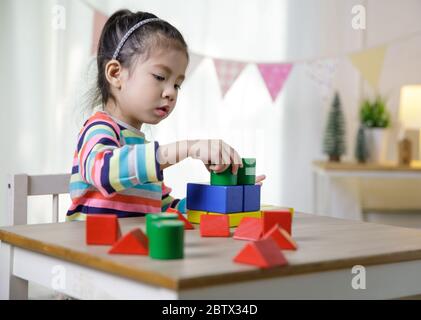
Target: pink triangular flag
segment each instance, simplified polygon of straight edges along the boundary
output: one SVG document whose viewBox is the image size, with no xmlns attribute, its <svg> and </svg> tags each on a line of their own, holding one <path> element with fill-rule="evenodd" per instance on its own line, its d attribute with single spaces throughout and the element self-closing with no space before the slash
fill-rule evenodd
<svg viewBox="0 0 421 320">
<path fill-rule="evenodd" d="M 93 25 L 92 42 L 91 53 L 92 55 L 96 55 L 100 38 L 101 33 L 104 26 L 108 18 L 108 17 L 97 10 L 94 11 Z"/>
<path fill-rule="evenodd" d="M 226 60 L 217 59 L 213 59 L 220 86 L 223 98 L 227 92 L 238 77 L 244 68 L 246 64 L 242 62 Z"/>
<path fill-rule="evenodd" d="M 281 64 L 275 63 L 271 64 L 259 63 L 257 65 L 259 70 L 271 96 L 273 101 L 275 101 L 279 93 L 288 77 L 289 74 L 292 68 L 292 64 Z"/>
</svg>

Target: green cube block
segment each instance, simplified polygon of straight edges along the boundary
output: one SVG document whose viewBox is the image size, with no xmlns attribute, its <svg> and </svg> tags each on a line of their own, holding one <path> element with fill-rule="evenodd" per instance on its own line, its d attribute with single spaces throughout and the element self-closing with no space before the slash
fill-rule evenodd
<svg viewBox="0 0 421 320">
<path fill-rule="evenodd" d="M 160 220 L 176 220 L 178 219 L 178 215 L 175 213 L 150 213 L 146 215 L 146 234 L 147 236 L 152 222 Z"/>
<path fill-rule="evenodd" d="M 149 231 L 149 256 L 154 259 L 166 260 L 169 259 L 182 259 L 184 256 L 184 223 L 179 220 L 158 220 L 151 223 Z"/>
<path fill-rule="evenodd" d="M 240 185 L 250 185 L 255 184 L 256 174 L 256 159 L 254 158 L 242 158 L 243 167 L 238 169 L 238 175 L 237 184 Z"/>
<path fill-rule="evenodd" d="M 220 173 L 211 172 L 211 176 L 210 181 L 211 181 L 211 185 L 217 185 L 226 186 L 233 185 L 237 185 L 237 175 L 232 174 L 231 169 L 232 171 L 232 166 L 230 165 L 226 170 Z"/>
</svg>

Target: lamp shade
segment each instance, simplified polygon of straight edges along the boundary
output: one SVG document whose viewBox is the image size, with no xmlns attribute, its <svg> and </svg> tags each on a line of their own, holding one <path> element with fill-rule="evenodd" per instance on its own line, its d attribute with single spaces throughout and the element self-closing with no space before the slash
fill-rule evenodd
<svg viewBox="0 0 421 320">
<path fill-rule="evenodd" d="M 401 87 L 400 99 L 399 118 L 401 123 L 404 128 L 409 129 L 421 129 L 421 85 L 409 85 Z"/>
</svg>

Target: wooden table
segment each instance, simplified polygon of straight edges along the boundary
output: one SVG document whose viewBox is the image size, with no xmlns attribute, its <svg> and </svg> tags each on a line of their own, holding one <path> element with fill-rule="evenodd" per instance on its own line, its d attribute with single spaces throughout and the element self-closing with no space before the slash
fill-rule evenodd
<svg viewBox="0 0 421 320">
<path fill-rule="evenodd" d="M 352 162 L 341 162 L 313 161 L 313 212 L 333 217 L 359 220 L 363 220 L 363 212 L 361 203 L 360 184 L 361 179 L 367 178 L 386 179 L 421 179 L 421 163 L 413 161 L 410 166 L 401 165 L 394 163 L 369 163 L 363 164 Z M 340 178 L 343 183 L 336 183 Z"/>
<path fill-rule="evenodd" d="M 265 269 L 235 263 L 231 260 L 247 242 L 228 238 L 201 238 L 198 229 L 185 232 L 185 259 L 163 261 L 153 260 L 146 256 L 107 255 L 108 246 L 85 246 L 85 222 L 73 222 L 5 227 L 0 228 L 0 299 L 27 298 L 27 281 L 32 281 L 80 299 L 280 299 L 284 298 L 349 299 L 392 298 L 421 294 L 421 232 L 416 230 L 319 216 L 297 212 L 294 216 L 293 236 L 300 248 L 296 251 L 283 251 L 289 262 L 288 266 Z M 365 267 L 366 289 L 352 289 L 352 279 L 356 276 L 351 269 L 358 264 Z M 123 234 L 134 227 L 144 228 L 144 218 L 120 219 Z"/>
</svg>

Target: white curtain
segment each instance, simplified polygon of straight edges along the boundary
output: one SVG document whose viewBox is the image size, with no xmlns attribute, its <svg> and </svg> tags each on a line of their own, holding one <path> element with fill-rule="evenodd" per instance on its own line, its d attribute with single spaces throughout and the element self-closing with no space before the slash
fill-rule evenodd
<svg viewBox="0 0 421 320">
<path fill-rule="evenodd" d="M 311 181 L 311 161 L 322 158 L 321 144 L 326 114 L 333 89 L 326 98 L 321 96 L 319 86 L 309 78 L 306 60 L 316 57 L 338 57 L 338 65 L 333 88 L 340 91 L 347 123 L 347 152 L 345 159 L 353 159 L 353 143 L 358 122 L 358 102 L 363 92 L 373 93 L 362 85 L 361 78 L 346 58 L 347 53 L 386 41 L 421 28 L 419 16 L 420 1 L 366 0 L 368 31 L 356 31 L 351 28 L 351 7 L 362 2 L 355 0 L 264 0 L 186 0 L 180 1 L 158 0 L 129 1 L 77 0 L 0 0 L 1 64 L 1 141 L 0 178 L 3 186 L 6 173 L 26 172 L 32 174 L 44 174 L 70 171 L 77 133 L 86 115 L 84 96 L 93 73 L 91 50 L 93 7 L 110 16 L 119 7 L 152 12 L 176 26 L 183 34 L 192 51 L 210 57 L 256 62 L 295 61 L 292 72 L 277 100 L 273 103 L 255 65 L 249 63 L 227 94 L 222 100 L 212 60 L 207 57 L 183 85 L 175 111 L 170 117 L 158 125 L 143 128 L 148 137 L 164 143 L 187 138 L 222 138 L 238 149 L 243 157 L 257 157 L 257 172 L 268 175 L 262 190 L 262 202 L 294 207 L 298 210 L 310 212 L 312 196 Z M 388 94 L 393 116 L 396 116 L 400 84 L 420 82 L 419 39 L 415 38 L 392 49 L 386 57 L 380 88 Z M 186 182 L 209 180 L 208 173 L 198 161 L 187 160 L 164 171 L 166 183 L 172 187 L 175 196 L 184 197 Z M 53 28 L 54 10 L 61 7 L 66 11 L 65 29 Z M 47 221 L 45 200 L 34 203 L 36 213 L 31 222 Z M 0 201 L 5 204 L 5 192 L 1 188 Z M 67 204 L 64 200 L 62 209 L 64 214 Z"/>
</svg>

